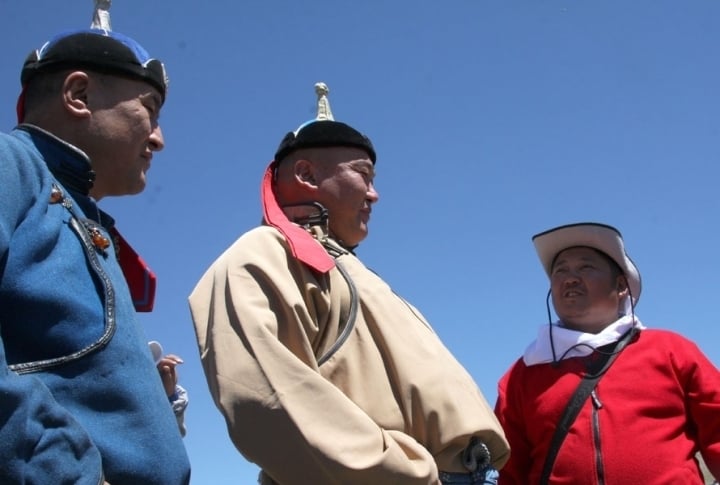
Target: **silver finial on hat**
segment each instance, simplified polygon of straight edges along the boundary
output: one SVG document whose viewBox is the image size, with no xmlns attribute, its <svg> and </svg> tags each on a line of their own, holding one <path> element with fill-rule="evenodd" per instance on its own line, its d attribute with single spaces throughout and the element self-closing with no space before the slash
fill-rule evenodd
<svg viewBox="0 0 720 485">
<path fill-rule="evenodd" d="M 96 29 L 100 29 L 108 31 L 112 31 L 109 11 L 111 4 L 111 0 L 94 0 L 95 5 L 92 19 L 91 28 Z"/>
<path fill-rule="evenodd" d="M 329 101 L 327 96 L 329 92 L 329 88 L 326 84 L 322 82 L 315 83 L 315 91 L 318 97 L 318 112 L 316 120 L 325 120 L 334 121 L 334 119 L 330 107 Z"/>
</svg>

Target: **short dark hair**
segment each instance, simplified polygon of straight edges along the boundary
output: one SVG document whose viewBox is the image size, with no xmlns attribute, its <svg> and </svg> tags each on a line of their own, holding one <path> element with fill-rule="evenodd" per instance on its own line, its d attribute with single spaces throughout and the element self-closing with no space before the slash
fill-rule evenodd
<svg viewBox="0 0 720 485">
<path fill-rule="evenodd" d="M 27 114 L 40 107 L 42 107 L 54 97 L 60 95 L 66 77 L 75 70 L 69 69 L 58 71 L 53 71 L 33 77 L 27 85 L 24 91 L 24 110 Z M 84 70 L 87 74 L 103 84 L 111 86 L 115 79 L 113 74 L 104 74 L 88 70 Z"/>
<path fill-rule="evenodd" d="M 45 104 L 52 96 L 57 95 L 60 91 L 66 75 L 68 71 L 57 71 L 34 77 L 26 86 L 24 92 L 25 111 L 32 111 L 38 106 Z"/>
</svg>

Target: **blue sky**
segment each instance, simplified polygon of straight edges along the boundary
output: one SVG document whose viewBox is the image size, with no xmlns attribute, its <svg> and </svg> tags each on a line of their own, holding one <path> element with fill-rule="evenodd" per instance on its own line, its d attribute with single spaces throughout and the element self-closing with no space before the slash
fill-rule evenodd
<svg viewBox="0 0 720 485">
<path fill-rule="evenodd" d="M 155 158 L 143 195 L 103 200 L 101 205 L 116 217 L 119 228 L 159 275 L 156 311 L 140 316 L 148 336 L 184 358 L 180 380 L 190 393 L 185 443 L 193 466 L 193 484 L 254 483 L 257 472 L 234 448 L 206 387 L 186 298 L 205 269 L 233 240 L 260 221 L 259 186 L 262 174 L 283 135 L 315 115 L 314 82 L 327 82 L 334 116 L 366 132 L 376 145 L 379 201 L 373 212 L 369 238 L 358 248 L 359 256 L 424 313 L 447 345 L 474 376 L 490 402 L 495 401 L 497 380 L 526 347 L 546 318 L 545 300 L 548 284 L 530 241 L 531 235 L 562 223 L 600 221 L 619 227 L 644 280 L 637 314 L 648 327 L 673 329 L 695 340 L 717 366 L 720 362 L 720 319 L 714 306 L 719 297 L 720 234 L 718 230 L 720 139 L 720 3 L 716 0 L 563 0 L 265 1 L 114 0 L 111 11 L 113 29 L 133 36 L 166 64 L 172 82 L 161 120 L 167 148 Z M 90 26 L 93 0 L 0 0 L 0 125 L 5 132 L 13 127 L 20 67 L 27 53 L 61 30 Z"/>
</svg>

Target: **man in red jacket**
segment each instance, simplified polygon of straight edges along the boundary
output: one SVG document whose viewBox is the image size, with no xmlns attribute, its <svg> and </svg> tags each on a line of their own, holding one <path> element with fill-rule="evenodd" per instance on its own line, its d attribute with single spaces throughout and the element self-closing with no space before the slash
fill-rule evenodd
<svg viewBox="0 0 720 485">
<path fill-rule="evenodd" d="M 646 329 L 634 312 L 641 293 L 641 279 L 638 269 L 626 253 L 621 235 L 615 228 L 603 224 L 583 223 L 558 227 L 534 236 L 533 241 L 543 266 L 550 279 L 552 301 L 558 320 L 542 327 L 537 338 L 500 381 L 496 411 L 511 446 L 511 458 L 500 473 L 500 484 L 647 485 L 673 484 L 700 485 L 704 482 L 696 456 L 699 451 L 712 474 L 720 477 L 720 372 L 691 341 L 670 331 Z M 567 406 L 582 381 L 589 381 L 585 398 L 573 400 L 574 406 Z M 567 407 L 578 409 L 577 417 L 566 419 L 564 427 L 558 425 Z M 555 437 L 556 429 L 568 429 L 568 433 Z"/>
</svg>

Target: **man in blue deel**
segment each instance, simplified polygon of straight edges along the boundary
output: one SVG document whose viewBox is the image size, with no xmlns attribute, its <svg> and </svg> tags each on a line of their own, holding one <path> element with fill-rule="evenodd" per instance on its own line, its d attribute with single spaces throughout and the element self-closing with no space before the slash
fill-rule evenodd
<svg viewBox="0 0 720 485">
<path fill-rule="evenodd" d="M 29 481 L 22 473 L 33 471 L 31 460 L 21 474 L 0 483 L 108 483 L 112 485 L 179 485 L 189 483 L 190 465 L 178 428 L 148 348 L 147 339 L 135 316 L 136 311 L 118 253 L 126 243 L 114 231 L 114 220 L 96 205 L 103 197 L 136 194 L 143 191 L 153 155 L 165 146 L 158 119 L 168 89 L 164 66 L 130 38 L 106 29 L 87 29 L 57 36 L 29 55 L 21 71 L 22 93 L 17 105 L 20 124 L 8 134 L 0 134 L 0 332 L 9 368 L 0 365 L 0 393 L 7 382 L 23 383 L 43 405 L 62 417 L 66 440 L 58 439 L 41 448 L 50 458 L 84 479 L 54 475 L 47 481 Z M 4 466 L 22 461 L 17 443 L 29 430 L 13 420 L 0 420 L 0 457 Z M 0 413 L 10 403 L 0 399 Z M 99 449 L 104 477 L 99 474 Z M 42 435 L 41 422 L 35 433 Z"/>
</svg>

